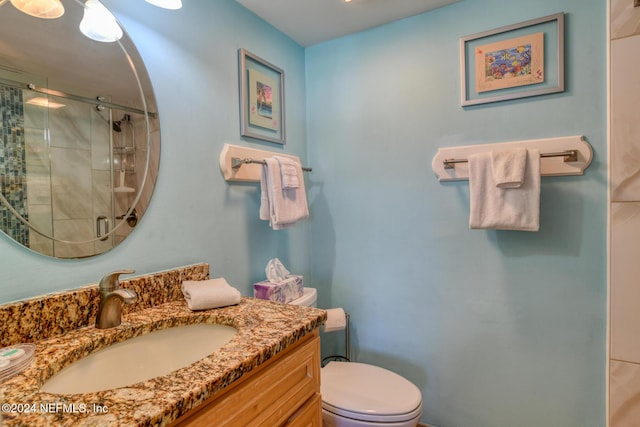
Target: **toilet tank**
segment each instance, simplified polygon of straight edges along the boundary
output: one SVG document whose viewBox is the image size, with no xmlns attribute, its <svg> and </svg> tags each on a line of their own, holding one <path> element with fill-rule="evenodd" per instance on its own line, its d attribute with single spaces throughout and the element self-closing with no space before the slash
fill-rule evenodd
<svg viewBox="0 0 640 427">
<path fill-rule="evenodd" d="M 317 297 L 317 292 L 315 288 L 309 288 L 305 287 L 303 290 L 303 295 L 300 297 L 288 303 L 288 304 L 310 307 L 316 307 Z"/>
</svg>

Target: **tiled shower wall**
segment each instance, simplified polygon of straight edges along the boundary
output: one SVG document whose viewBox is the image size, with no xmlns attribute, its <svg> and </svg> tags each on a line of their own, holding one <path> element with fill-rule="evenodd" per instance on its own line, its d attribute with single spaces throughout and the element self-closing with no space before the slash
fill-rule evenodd
<svg viewBox="0 0 640 427">
<path fill-rule="evenodd" d="M 640 419 L 640 342 L 637 331 L 640 324 L 640 264 L 637 257 L 640 252 L 640 121 L 637 116 L 640 103 L 640 76 L 637 71 L 640 67 L 640 7 L 634 7 L 634 0 L 611 0 L 611 86 L 610 90 L 611 112 L 611 204 L 610 323 L 610 390 L 609 415 L 611 427 L 637 427 Z"/>
<path fill-rule="evenodd" d="M 28 207 L 30 223 L 45 234 L 49 236 L 53 235 L 51 196 L 51 173 L 48 138 L 46 130 L 47 126 L 46 109 L 25 103 L 25 131 L 27 178 L 27 187 L 29 192 Z M 53 241 L 33 231 L 31 237 L 29 247 L 43 254 L 53 255 Z M 24 92 L 25 102 L 36 96 L 30 92 Z"/>
<path fill-rule="evenodd" d="M 89 241 L 81 244 L 73 244 L 52 240 L 32 232 L 30 247 L 41 253 L 63 258 L 82 257 L 105 251 L 112 246 L 113 237 L 105 241 L 91 241 L 96 235 L 96 218 L 101 215 L 108 216 L 111 227 L 114 222 L 112 205 L 110 131 L 108 111 L 98 111 L 90 105 L 68 99 L 50 97 L 50 100 L 65 105 L 61 108 L 45 108 L 25 103 L 29 98 L 40 95 L 25 91 L 24 96 L 25 115 L 27 184 L 30 197 L 28 206 L 31 222 L 46 234 L 60 240 Z"/>
</svg>

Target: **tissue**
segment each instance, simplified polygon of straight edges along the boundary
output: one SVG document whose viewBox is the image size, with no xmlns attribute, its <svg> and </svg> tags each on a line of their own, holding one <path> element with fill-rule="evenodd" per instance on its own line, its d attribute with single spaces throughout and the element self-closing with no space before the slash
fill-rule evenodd
<svg viewBox="0 0 640 427">
<path fill-rule="evenodd" d="M 262 281 L 254 284 L 254 297 L 261 299 L 273 301 L 281 303 L 287 303 L 303 296 L 303 276 L 299 275 L 292 275 L 277 258 L 273 258 L 266 266 L 265 271 L 268 280 Z"/>
<path fill-rule="evenodd" d="M 278 258 L 274 258 L 269 261 L 265 269 L 265 273 L 268 280 L 273 283 L 278 283 L 287 278 L 291 273 L 286 269 L 282 263 Z"/>
</svg>

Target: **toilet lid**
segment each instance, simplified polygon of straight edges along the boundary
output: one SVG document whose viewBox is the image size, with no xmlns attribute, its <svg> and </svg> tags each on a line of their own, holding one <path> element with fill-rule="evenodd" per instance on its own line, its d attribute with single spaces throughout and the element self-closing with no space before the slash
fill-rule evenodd
<svg viewBox="0 0 640 427">
<path fill-rule="evenodd" d="M 332 412 L 349 417 L 362 420 L 389 421 L 400 421 L 413 418 L 420 415 L 422 407 L 422 397 L 419 389 L 413 384 L 401 376 L 385 369 L 375 366 L 362 363 L 350 362 L 331 362 L 321 369 L 321 392 L 324 408 Z"/>
</svg>

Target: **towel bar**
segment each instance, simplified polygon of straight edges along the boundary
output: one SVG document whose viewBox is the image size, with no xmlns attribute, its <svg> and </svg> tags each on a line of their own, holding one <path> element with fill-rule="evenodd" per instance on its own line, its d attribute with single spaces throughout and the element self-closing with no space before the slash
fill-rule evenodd
<svg viewBox="0 0 640 427">
<path fill-rule="evenodd" d="M 578 159 L 578 150 L 566 150 L 568 151 L 549 153 L 540 153 L 540 157 L 564 157 L 564 162 L 576 162 Z M 454 168 L 456 163 L 464 163 L 468 162 L 468 159 L 443 159 L 444 169 L 450 169 Z"/>
<path fill-rule="evenodd" d="M 245 158 L 243 159 L 235 157 L 231 157 L 231 164 L 233 169 L 236 169 L 240 167 L 244 164 L 260 164 L 264 165 L 267 163 L 263 160 L 257 160 L 249 158 Z M 311 172 L 313 168 L 303 167 L 302 166 L 302 170 L 306 172 Z"/>
<path fill-rule="evenodd" d="M 468 180 L 468 159 L 470 155 L 485 152 L 500 150 L 506 150 L 518 148 L 537 149 L 545 160 L 540 162 L 540 176 L 559 176 L 582 175 L 593 159 L 593 150 L 583 135 L 575 135 L 540 139 L 515 141 L 439 148 L 432 160 L 432 169 L 440 182 L 464 180 Z"/>
<path fill-rule="evenodd" d="M 294 155 L 278 152 L 257 149 L 229 144 L 224 144 L 219 157 L 219 161 L 220 169 L 226 181 L 241 182 L 260 182 L 262 168 L 260 165 L 264 164 L 265 159 L 275 156 L 279 156 L 291 159 L 301 165 L 301 161 L 299 157 Z M 313 169 L 302 167 L 304 171 L 310 172 Z"/>
</svg>

